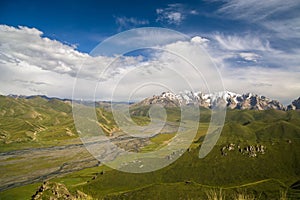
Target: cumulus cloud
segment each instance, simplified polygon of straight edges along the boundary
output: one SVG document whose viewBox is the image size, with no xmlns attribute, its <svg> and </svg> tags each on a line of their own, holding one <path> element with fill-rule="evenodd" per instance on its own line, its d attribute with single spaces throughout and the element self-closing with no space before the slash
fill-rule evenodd
<svg viewBox="0 0 300 200">
<path fill-rule="evenodd" d="M 57 41 L 46 38 L 40 37 L 43 33 L 34 28 L 23 27 L 21 26 L 18 28 L 11 27 L 4 25 L 0 25 L 0 41 L 2 45 L 0 47 L 0 56 L 2 64 L 9 64 L 24 65 L 29 64 L 33 66 L 37 66 L 42 69 L 49 70 L 60 73 L 67 73 L 74 76 L 74 71 L 78 68 L 78 64 L 89 55 L 81 53 L 77 51 L 73 47 L 65 45 Z"/>
<path fill-rule="evenodd" d="M 203 45 L 205 47 L 207 47 L 207 43 L 210 41 L 208 39 L 203 37 L 197 36 L 196 36 L 192 38 L 191 41 L 193 43 L 197 43 Z"/>
<path fill-rule="evenodd" d="M 183 35 L 158 32 L 150 29 L 146 31 L 138 30 L 135 35 L 131 35 L 134 40 L 141 41 L 146 41 L 146 36 L 157 39 L 155 43 L 158 49 L 155 53 L 146 59 L 140 56 L 122 56 L 114 55 L 104 56 L 98 55 L 96 51 L 93 57 L 78 51 L 72 46 L 65 45 L 57 41 L 48 39 L 44 37 L 42 32 L 33 28 L 21 27 L 16 28 L 3 25 L 0 28 L 0 41 L 2 45 L 0 47 L 0 68 L 1 72 L 0 79 L 1 85 L 0 89 L 2 93 L 7 94 L 13 93 L 18 94 L 43 94 L 67 98 L 72 96 L 73 85 L 76 80 L 77 90 L 82 98 L 92 97 L 96 89 L 98 91 L 97 96 L 101 99 L 110 99 L 117 84 L 121 89 L 117 94 L 116 100 L 124 99 L 124 97 L 128 97 L 128 93 L 144 81 L 159 83 L 167 87 L 150 87 L 139 94 L 137 98 L 141 97 L 150 96 L 172 88 L 177 92 L 181 90 L 188 89 L 189 85 L 183 82 L 191 79 L 195 87 L 199 85 L 199 77 L 194 73 L 189 73 L 192 66 L 179 55 L 172 54 L 172 51 L 181 52 L 182 55 L 190 56 L 189 48 L 196 48 L 200 45 L 207 42 L 207 39 L 200 37 L 194 37 L 191 41 L 187 40 Z M 134 41 L 120 39 L 117 41 L 126 42 L 134 48 Z M 127 46 L 123 43 L 116 46 Z M 194 55 L 193 57 L 197 59 L 201 57 Z M 124 84 L 119 84 L 120 80 L 123 80 Z M 76 73 L 80 70 L 80 76 Z M 145 46 L 150 45 L 145 42 Z"/>
<path fill-rule="evenodd" d="M 261 40 L 255 36 L 247 35 L 247 36 L 215 34 L 208 38 L 197 36 L 185 41 L 180 37 L 169 34 L 162 34 L 153 30 L 137 32 L 130 40 L 118 40 L 124 42 L 118 46 L 126 46 L 126 42 L 130 44 L 135 44 L 132 40 L 137 39 L 142 42 L 148 33 L 153 38 L 157 37 L 157 46 L 159 51 L 145 57 L 141 56 L 95 55 L 91 56 L 77 51 L 74 46 L 69 46 L 57 41 L 43 37 L 43 33 L 37 29 L 25 27 L 13 27 L 0 25 L 0 93 L 5 94 L 43 94 L 65 98 L 71 98 L 75 80 L 78 84 L 77 92 L 84 98 L 90 97 L 96 92 L 98 99 L 107 100 L 114 96 L 114 100 L 124 100 L 133 92 L 133 99 L 139 99 L 171 89 L 176 92 L 192 87 L 202 91 L 207 91 L 207 84 L 212 85 L 216 84 L 212 71 L 213 67 L 201 67 L 207 66 L 206 54 L 197 54 L 197 49 L 204 47 L 216 63 L 221 73 L 225 88 L 230 91 L 241 93 L 250 92 L 261 94 L 288 103 L 299 95 L 300 87 L 299 83 L 300 71 L 300 49 L 287 52 L 274 49 L 267 40 Z M 185 58 L 191 59 L 200 66 L 200 72 L 194 71 L 194 67 Z M 160 83 L 153 86 L 148 85 L 144 83 Z M 180 52 L 179 56 L 171 52 Z M 79 69 L 80 76 L 76 77 Z"/>
<path fill-rule="evenodd" d="M 115 60 L 116 56 L 111 55 L 107 56 L 98 55 L 93 57 L 85 53 L 82 53 L 76 50 L 74 46 L 65 45 L 58 41 L 47 38 L 42 36 L 42 32 L 34 28 L 23 27 L 21 26 L 17 28 L 4 25 L 0 25 L 0 64 L 9 66 L 12 65 L 19 66 L 20 69 L 25 68 L 34 68 L 61 74 L 65 74 L 72 77 L 76 77 L 78 71 L 84 62 L 84 69 L 81 69 L 81 77 L 78 78 L 93 79 L 98 78 L 97 73 L 103 70 L 107 65 Z M 134 62 L 138 62 L 138 60 L 129 57 L 125 57 L 119 60 L 123 66 L 130 65 Z M 105 77 L 106 80 L 111 77 Z"/>
<path fill-rule="evenodd" d="M 75 79 L 96 80 L 106 81 L 120 72 L 116 71 L 112 73 L 107 73 L 106 76 L 99 76 L 99 74 L 109 63 L 113 62 L 116 58 L 112 56 L 97 56 L 93 57 L 87 54 L 77 51 L 74 46 L 69 46 L 42 36 L 42 32 L 34 28 L 23 27 L 21 26 L 17 28 L 4 25 L 0 25 L 0 66 L 1 72 L 0 76 L 1 88 L 1 92 L 5 94 L 15 93 L 24 94 L 38 94 L 42 93 L 56 96 L 56 95 L 70 98 L 72 94 L 72 89 Z M 139 62 L 139 59 L 128 57 L 121 57 L 119 61 L 124 69 L 129 65 Z M 80 76 L 76 75 L 80 69 Z M 38 83 L 46 83 L 44 84 L 36 84 Z M 81 66 L 84 62 L 84 67 Z"/>
</svg>

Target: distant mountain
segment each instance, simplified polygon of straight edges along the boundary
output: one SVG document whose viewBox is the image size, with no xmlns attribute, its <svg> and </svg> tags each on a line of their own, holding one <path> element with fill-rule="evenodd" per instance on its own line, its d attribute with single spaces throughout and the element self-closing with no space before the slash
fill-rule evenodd
<svg viewBox="0 0 300 200">
<path fill-rule="evenodd" d="M 293 110 L 300 109 L 300 96 L 299 98 L 293 101 L 292 104 L 291 104 L 287 106 L 287 110 Z"/>
<path fill-rule="evenodd" d="M 20 98 L 27 99 L 32 99 L 38 97 L 39 97 L 46 100 L 52 100 L 54 99 L 64 101 L 73 101 L 70 99 L 65 98 L 61 99 L 63 98 L 53 97 L 49 97 L 45 95 L 29 95 L 31 96 L 21 95 L 9 94 L 8 97 L 11 97 L 16 99 Z"/>
<path fill-rule="evenodd" d="M 200 92 L 195 93 L 188 91 L 182 93 L 176 94 L 169 92 L 164 92 L 160 95 L 147 98 L 135 104 L 136 105 L 148 105 L 157 103 L 167 107 L 174 107 L 182 105 L 199 105 L 203 107 L 209 108 L 213 108 L 218 102 L 223 101 L 226 103 L 227 107 L 232 109 L 249 110 L 260 110 L 277 109 L 275 110 L 300 109 L 300 98 L 294 101 L 291 107 L 286 108 L 285 106 L 278 101 L 270 99 L 264 96 L 260 96 L 256 94 L 249 93 L 243 94 L 238 94 L 231 92 L 226 91 L 213 93 L 211 94 L 207 94 Z"/>
<path fill-rule="evenodd" d="M 266 110 L 270 109 L 281 110 L 295 110 L 300 109 L 300 97 L 292 102 L 291 104 L 285 107 L 283 104 L 276 100 L 273 100 L 264 96 L 251 93 L 241 94 L 226 91 L 211 93 L 205 94 L 207 93 L 186 91 L 178 94 L 175 94 L 171 92 L 164 92 L 159 95 L 154 95 L 136 103 L 130 102 L 121 102 L 99 101 L 96 102 L 96 106 L 104 104 L 110 105 L 112 103 L 123 104 L 127 104 L 135 106 L 145 106 L 153 104 L 160 104 L 167 107 L 178 107 L 182 105 L 199 105 L 206 108 L 213 108 L 218 102 L 223 101 L 228 108 L 242 110 Z M 30 96 L 18 95 L 9 95 L 7 96 L 16 99 L 32 99 L 38 97 L 42 99 L 49 100 L 56 100 L 71 103 L 72 99 L 62 99 L 55 97 L 48 97 L 44 95 L 34 95 Z M 79 102 L 87 104 L 85 105 L 90 105 L 94 101 L 87 101 L 83 102 L 80 100 L 76 100 Z"/>
</svg>

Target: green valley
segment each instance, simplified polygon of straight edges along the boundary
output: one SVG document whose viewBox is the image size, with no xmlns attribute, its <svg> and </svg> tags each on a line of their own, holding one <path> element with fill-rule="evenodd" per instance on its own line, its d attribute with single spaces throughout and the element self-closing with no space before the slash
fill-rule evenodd
<svg viewBox="0 0 300 200">
<path fill-rule="evenodd" d="M 7 96 L 0 96 L 0 154 L 1 166 L 0 199 L 130 199 L 295 199 L 300 198 L 300 150 L 300 110 L 281 111 L 272 109 L 268 110 L 236 110 L 228 109 L 224 126 L 220 137 L 213 149 L 205 158 L 199 159 L 198 154 L 209 125 L 211 110 L 200 107 L 201 114 L 197 134 L 191 145 L 183 155 L 170 165 L 157 171 L 139 174 L 121 172 L 102 165 L 93 157 L 89 153 L 81 143 L 73 123 L 71 102 L 67 100 L 53 99 L 37 96 L 26 98 L 15 98 Z M 130 149 L 140 152 L 149 152 L 166 146 L 176 136 L 176 128 L 180 119 L 180 108 L 167 107 L 167 120 L 164 131 L 139 144 L 137 149 L 134 145 L 125 146 Z M 116 137 L 123 134 L 115 122 L 108 103 L 97 103 L 96 109 L 99 125 L 108 136 Z M 149 124 L 149 106 L 131 106 L 130 114 L 136 123 L 143 126 Z"/>
</svg>

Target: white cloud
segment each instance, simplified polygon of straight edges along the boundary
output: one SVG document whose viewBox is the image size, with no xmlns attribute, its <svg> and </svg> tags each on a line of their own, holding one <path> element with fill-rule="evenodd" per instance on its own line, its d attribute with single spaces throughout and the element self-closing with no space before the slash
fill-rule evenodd
<svg viewBox="0 0 300 200">
<path fill-rule="evenodd" d="M 269 97 L 269 98 L 276 99 L 285 104 L 290 104 L 291 100 L 295 99 L 299 97 L 300 85 L 299 83 L 300 71 L 292 71 L 281 68 L 268 68 L 261 66 L 253 66 L 249 67 L 245 67 L 235 68 L 227 67 L 220 70 L 222 75 L 225 88 L 233 91 L 239 93 L 251 92 Z"/>
<path fill-rule="evenodd" d="M 210 36 L 210 42 L 208 46 L 205 46 L 210 54 L 211 54 L 212 58 L 216 63 L 219 67 L 234 66 L 242 67 L 249 64 L 249 62 L 268 62 L 268 55 L 272 55 L 280 53 L 279 51 L 272 48 L 268 40 L 263 41 L 259 38 L 253 35 L 248 34 L 240 35 L 227 35 L 215 33 Z"/>
<path fill-rule="evenodd" d="M 207 46 L 208 51 L 219 68 L 223 78 L 225 88 L 234 92 L 240 93 L 251 92 L 267 96 L 281 101 L 286 104 L 300 95 L 299 91 L 300 85 L 300 48 L 286 51 L 280 50 L 273 48 L 267 40 L 263 41 L 258 37 L 254 35 L 235 35 L 213 34 Z"/>
<path fill-rule="evenodd" d="M 180 12 L 170 11 L 166 11 L 162 9 L 157 9 L 156 12 L 158 16 L 156 21 L 160 22 L 164 22 L 165 21 L 169 24 L 173 24 L 178 25 L 183 21 L 184 17 Z"/>
<path fill-rule="evenodd" d="M 233 35 L 213 34 L 211 37 L 210 44 L 212 44 L 208 46 L 208 49 L 211 54 L 219 64 L 223 64 L 234 65 L 240 64 L 239 68 L 250 63 L 247 62 L 243 65 L 239 63 L 232 61 L 227 60 L 241 58 L 247 61 L 257 62 L 262 66 L 269 68 L 282 68 L 286 70 L 292 70 L 297 71 L 299 70 L 300 56 L 300 47 L 286 50 L 273 48 L 269 41 L 261 39 L 255 35 Z"/>
<path fill-rule="evenodd" d="M 119 30 L 132 28 L 137 27 L 142 25 L 146 25 L 149 24 L 149 21 L 144 19 L 139 19 L 132 17 L 126 17 L 122 16 L 124 17 L 115 17 L 115 21 L 118 26 L 119 26 Z"/>
<path fill-rule="evenodd" d="M 300 3 L 298 0 L 289 0 L 285 1 L 277 0 L 264 1 L 256 0 L 249 1 L 239 0 L 221 0 L 223 3 L 221 7 L 217 12 L 220 16 L 241 21 L 259 28 L 251 31 L 252 33 L 225 36 L 222 34 L 213 34 L 209 52 L 213 55 L 214 59 L 221 68 L 225 85 L 230 89 L 236 88 L 238 93 L 246 89 L 258 93 L 263 94 L 282 101 L 288 103 L 293 99 L 299 96 L 300 86 L 300 50 L 299 46 L 300 32 L 300 13 L 299 15 Z"/>
<path fill-rule="evenodd" d="M 227 36 L 221 34 L 217 34 L 213 35 L 213 37 L 221 46 L 224 49 L 234 51 L 241 51 L 252 50 L 267 51 L 271 51 L 269 41 L 262 42 L 258 37 L 256 37 L 248 35 L 241 36 L 233 35 L 227 35 Z"/>
<path fill-rule="evenodd" d="M 270 20 L 262 22 L 262 25 L 273 32 L 274 32 L 275 35 L 285 40 L 288 39 L 300 40 L 300 16 L 297 18 L 284 19 Z"/>
<path fill-rule="evenodd" d="M 185 20 L 188 15 L 198 15 L 198 11 L 197 10 L 193 10 L 188 8 L 184 5 L 179 3 L 176 3 L 172 4 L 167 4 L 169 5 L 165 8 L 160 8 L 156 9 L 157 18 L 156 21 L 159 22 L 170 24 L 179 25 Z"/>
<path fill-rule="evenodd" d="M 297 0 L 289 0 L 285 1 L 279 0 L 271 0 L 267 1 L 255 0 L 248 1 L 242 0 L 220 0 L 226 3 L 219 9 L 219 12 L 228 15 L 237 19 L 243 19 L 247 20 L 252 21 L 262 20 L 277 14 L 280 14 L 287 11 L 299 6 L 299 1 Z"/>
<path fill-rule="evenodd" d="M 247 35 L 246 36 L 215 34 L 207 39 L 196 35 L 189 41 L 173 35 L 154 32 L 149 29 L 143 33 L 139 32 L 133 38 L 143 41 L 143 37 L 150 33 L 151 38 L 156 38 L 158 47 L 164 51 L 159 51 L 152 57 L 145 60 L 141 57 L 126 57 L 122 56 L 118 59 L 114 56 L 100 56 L 94 57 L 77 51 L 74 47 L 63 44 L 57 41 L 42 37 L 42 32 L 33 28 L 21 27 L 17 28 L 1 25 L 0 30 L 0 92 L 4 94 L 43 94 L 65 98 L 71 98 L 73 87 L 77 72 L 84 63 L 81 75 L 77 80 L 79 84 L 78 90 L 82 97 L 89 97 L 96 89 L 95 80 L 100 80 L 97 92 L 102 99 L 110 99 L 116 85 L 119 85 L 115 100 L 120 100 L 126 97 L 145 81 L 149 83 L 154 82 L 162 84 L 154 87 L 144 86 L 137 90 L 135 97 L 141 98 L 168 90 L 162 86 L 167 86 L 177 92 L 188 88 L 187 80 L 194 87 L 205 92 L 207 80 L 213 86 L 215 77 L 211 76 L 211 68 L 201 67 L 201 74 L 198 74 L 184 57 L 189 57 L 201 66 L 206 66 L 204 55 L 197 54 L 197 48 L 205 47 L 216 62 L 222 75 L 225 89 L 239 93 L 250 92 L 261 94 L 287 103 L 299 96 L 300 86 L 299 82 L 300 72 L 300 49 L 287 52 L 276 50 L 266 41 L 261 40 L 255 36 Z M 112 63 L 103 77 L 99 73 L 110 63 Z M 229 59 L 243 59 L 245 63 L 234 63 Z M 134 44 L 132 40 L 121 41 Z M 180 55 L 173 54 L 174 51 L 180 53 Z M 278 65 L 273 67 L 272 62 Z M 119 44 L 122 46 L 127 44 Z"/>
<path fill-rule="evenodd" d="M 37 30 L 24 27 L 17 28 L 5 26 L 0 26 L 0 66 L 1 71 L 0 80 L 0 91 L 5 94 L 15 93 L 28 95 L 33 94 L 45 94 L 51 96 L 56 96 L 66 98 L 70 98 L 72 94 L 73 84 L 76 79 L 77 83 L 77 89 L 82 97 L 90 97 L 96 88 L 95 82 L 99 82 L 99 97 L 102 99 L 110 99 L 112 92 L 122 77 L 125 84 L 118 85 L 123 88 L 117 95 L 118 100 L 128 96 L 130 89 L 135 87 L 144 81 L 161 83 L 177 91 L 184 90 L 188 85 L 183 82 L 190 79 L 198 88 L 199 82 L 195 73 L 189 73 L 188 67 L 191 67 L 189 63 L 179 56 L 168 52 L 174 50 L 181 51 L 182 54 L 189 55 L 188 48 L 190 46 L 196 48 L 200 43 L 207 42 L 207 39 L 199 37 L 194 37 L 190 43 L 183 35 L 158 32 L 152 31 L 147 29 L 146 32 L 137 31 L 137 35 L 131 36 L 139 41 L 144 41 L 143 38 L 147 36 L 157 40 L 155 43 L 160 50 L 153 57 L 143 61 L 141 57 L 120 57 L 112 56 L 106 57 L 102 56 L 92 57 L 89 55 L 78 52 L 74 47 L 65 45 L 57 41 L 42 37 L 42 32 Z M 147 96 L 159 93 L 167 88 L 161 88 L 159 92 L 153 87 L 141 92 L 140 96 Z M 80 77 L 76 77 L 77 72 L 84 62 L 84 65 L 80 72 Z M 133 40 L 126 40 L 126 42 L 131 44 L 135 48 Z M 99 74 L 110 64 L 104 74 Z M 202 58 L 195 55 L 194 58 Z M 123 46 L 127 44 L 117 44 Z"/>
<path fill-rule="evenodd" d="M 4 25 L 0 25 L 0 67 L 1 71 L 0 78 L 0 91 L 5 94 L 15 93 L 18 94 L 38 94 L 42 93 L 50 95 L 70 98 L 72 94 L 72 88 L 78 71 L 84 62 L 84 66 L 81 71 L 79 79 L 93 80 L 100 79 L 99 74 L 108 64 L 115 60 L 115 57 L 109 57 L 103 56 L 91 57 L 90 55 L 77 51 L 74 46 L 69 46 L 48 38 L 42 37 L 42 32 L 34 28 L 22 27 L 17 28 Z M 128 57 L 119 59 L 124 68 L 140 61 L 137 59 Z M 108 80 L 119 72 L 114 72 L 101 77 L 102 81 Z M 35 84 L 43 82 L 48 84 Z"/>
<path fill-rule="evenodd" d="M 300 38 L 300 16 L 299 12 L 300 6 L 300 2 L 297 0 L 289 0 L 285 1 L 279 0 L 271 0 L 267 1 L 255 0 L 248 1 L 242 0 L 220 0 L 225 3 L 218 11 L 218 13 L 226 17 L 229 17 L 238 20 L 242 20 L 259 25 L 268 30 L 272 32 L 272 37 L 276 36 L 284 39 L 291 38 Z"/>
<path fill-rule="evenodd" d="M 193 15 L 198 15 L 199 14 L 197 10 L 191 10 L 189 13 Z"/>
<path fill-rule="evenodd" d="M 240 57 L 247 61 L 250 61 L 257 62 L 258 60 L 261 56 L 259 56 L 259 55 L 255 53 L 246 52 L 243 52 L 239 53 Z"/>
<path fill-rule="evenodd" d="M 1 25 L 0 28 L 0 41 L 2 45 L 0 47 L 0 57 L 2 63 L 13 63 L 15 64 L 30 63 L 30 65 L 37 66 L 42 69 L 54 71 L 60 73 L 69 73 L 73 75 L 74 69 L 78 69 L 78 64 L 89 55 L 80 53 L 70 46 L 65 45 L 57 41 L 46 38 L 41 37 L 42 34 L 43 33 L 33 28 L 21 27 L 17 28 Z"/>
<path fill-rule="evenodd" d="M 182 19 L 183 21 L 183 17 L 181 13 L 179 12 L 172 12 L 167 14 L 167 18 L 169 21 L 170 22 L 175 23 L 173 24 L 177 24 L 181 23 Z"/>
<path fill-rule="evenodd" d="M 208 42 L 210 41 L 206 38 L 198 36 L 196 36 L 192 38 L 191 41 L 192 43 L 196 43 L 201 44 L 206 47 Z"/>
<path fill-rule="evenodd" d="M 14 28 L 4 25 L 0 25 L 0 64 L 8 66 L 18 66 L 20 69 L 29 67 L 57 73 L 58 74 L 65 74 L 72 77 L 76 77 L 78 71 L 84 62 L 84 69 L 81 69 L 81 78 L 88 79 L 93 79 L 98 78 L 97 73 L 102 70 L 110 63 L 115 60 L 116 56 L 101 56 L 91 57 L 90 55 L 77 51 L 74 46 L 69 46 L 61 43 L 61 42 L 44 37 L 41 37 L 43 33 L 33 28 L 23 27 Z M 120 60 L 124 68 L 125 67 L 139 61 L 130 57 L 125 57 Z M 105 80 L 111 77 L 103 77 Z"/>
</svg>

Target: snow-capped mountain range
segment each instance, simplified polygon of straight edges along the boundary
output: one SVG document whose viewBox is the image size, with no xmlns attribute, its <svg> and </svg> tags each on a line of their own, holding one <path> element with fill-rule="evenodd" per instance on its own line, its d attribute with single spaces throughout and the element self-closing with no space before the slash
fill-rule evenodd
<svg viewBox="0 0 300 200">
<path fill-rule="evenodd" d="M 137 105 L 141 105 L 160 104 L 167 107 L 174 107 L 184 105 L 199 105 L 207 108 L 211 108 L 215 106 L 218 102 L 222 101 L 226 104 L 228 108 L 235 109 L 246 110 L 244 109 L 255 110 L 266 110 L 270 109 L 283 110 L 293 110 L 300 109 L 300 98 L 292 102 L 292 104 L 286 107 L 278 101 L 270 99 L 266 97 L 255 94 L 250 93 L 242 94 L 237 94 L 232 92 L 226 91 L 207 94 L 200 92 L 192 93 L 194 92 L 186 91 L 178 94 L 176 94 L 169 92 L 163 92 L 162 94 L 147 98 L 136 104 Z"/>
<path fill-rule="evenodd" d="M 287 106 L 285 106 L 278 101 L 259 95 L 251 93 L 239 94 L 227 91 L 212 93 L 207 93 L 186 91 L 178 94 L 175 94 L 171 92 L 164 92 L 159 95 L 154 95 L 153 97 L 149 97 L 141 101 L 135 103 L 131 102 L 110 102 L 111 103 L 133 104 L 133 106 L 147 105 L 154 104 L 160 104 L 167 107 L 177 107 L 183 105 L 199 105 L 203 107 L 209 108 L 213 108 L 216 104 L 220 103 L 225 103 L 227 107 L 233 109 L 246 110 L 266 110 L 270 109 L 283 110 L 300 110 L 300 97 Z M 61 100 L 67 102 L 72 102 L 72 99 L 62 99 L 54 97 L 48 97 L 44 95 L 35 95 L 31 96 L 17 95 L 8 95 L 8 97 L 17 98 L 24 98 L 29 99 L 38 96 L 45 99 L 49 100 L 54 99 Z M 92 101 L 86 101 L 87 105 L 94 102 Z M 99 101 L 95 103 L 105 102 L 109 103 L 109 101 Z"/>
</svg>

